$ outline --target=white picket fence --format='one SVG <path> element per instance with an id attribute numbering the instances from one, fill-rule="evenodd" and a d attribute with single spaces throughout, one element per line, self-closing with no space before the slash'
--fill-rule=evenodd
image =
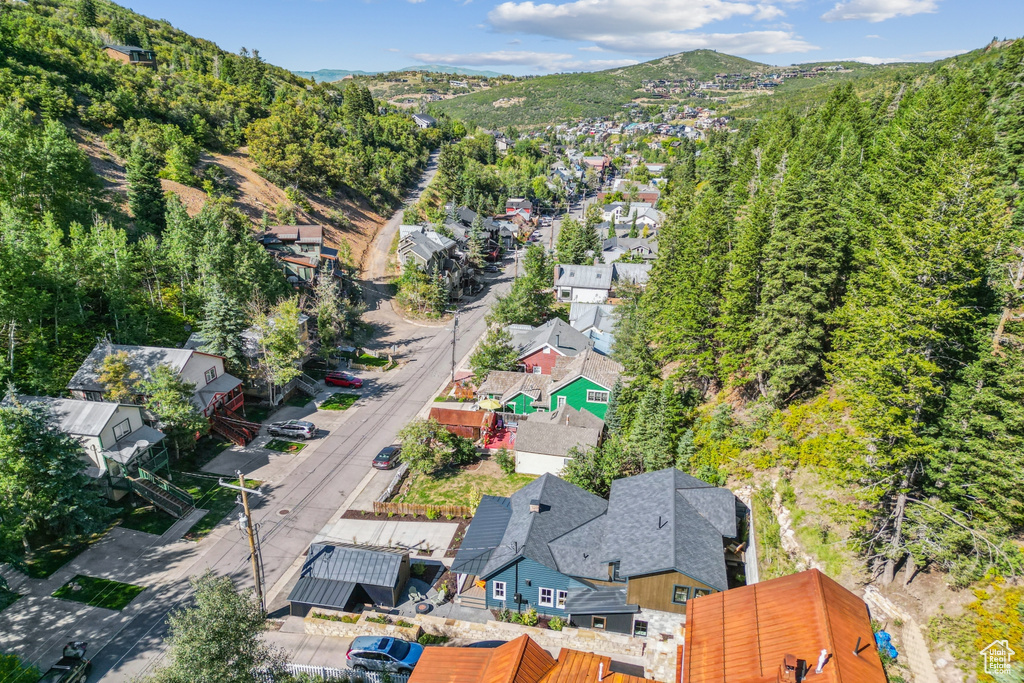
<path id="1" fill-rule="evenodd" d="M 285 669 L 292 675 L 305 674 L 309 676 L 327 681 L 343 681 L 347 683 L 408 683 L 409 675 L 392 673 L 355 671 L 351 669 L 341 669 L 326 667 L 306 665 L 286 664 Z M 263 683 L 274 683 L 273 678 L 267 674 L 262 677 Z"/>

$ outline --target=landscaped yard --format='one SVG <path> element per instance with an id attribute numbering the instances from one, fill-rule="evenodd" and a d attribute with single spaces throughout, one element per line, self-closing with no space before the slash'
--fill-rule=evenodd
<path id="1" fill-rule="evenodd" d="M 44 543 L 37 546 L 33 544 L 34 549 L 23 558 L 25 565 L 25 571 L 29 577 L 37 579 L 48 577 L 54 572 L 104 536 L 110 527 L 88 537 L 73 540 Z"/>
<path id="2" fill-rule="evenodd" d="M 482 495 L 509 496 L 533 480 L 536 476 L 521 474 L 505 475 L 492 459 L 484 459 L 476 464 L 451 472 L 432 476 L 424 475 L 414 475 L 408 490 L 394 499 L 397 502 L 438 505 L 459 505 L 475 507 Z"/>
<path id="3" fill-rule="evenodd" d="M 285 405 L 295 407 L 304 407 L 310 403 L 313 399 L 306 394 L 301 392 L 297 392 L 293 396 L 282 402 L 281 406 Z"/>
<path id="4" fill-rule="evenodd" d="M 278 439 L 274 439 L 266 444 L 265 448 L 279 452 L 288 453 L 296 453 L 305 448 L 305 444 L 286 441 Z"/>
<path id="5" fill-rule="evenodd" d="M 240 492 L 219 485 L 216 479 L 195 476 L 175 473 L 173 483 L 178 486 L 187 490 L 195 499 L 195 507 L 210 510 L 207 514 L 194 525 L 186 535 L 186 539 L 196 541 L 206 536 L 236 505 L 235 500 Z M 246 487 L 251 488 L 258 488 L 261 482 L 253 480 L 246 480 Z M 232 483 L 238 482 L 234 479 Z"/>
<path id="6" fill-rule="evenodd" d="M 53 597 L 79 602 L 92 606 L 115 610 L 121 610 L 129 604 L 132 600 L 146 589 L 145 587 L 81 575 L 77 576 L 53 593 Z"/>
<path id="7" fill-rule="evenodd" d="M 319 409 L 324 410 L 345 410 L 352 406 L 359 398 L 358 394 L 343 392 L 335 392 L 319 405 Z"/>
<path id="8" fill-rule="evenodd" d="M 177 520 L 166 513 L 150 505 L 145 505 L 136 497 L 127 497 L 125 501 L 133 500 L 140 505 L 134 509 L 128 504 L 123 504 L 120 526 L 125 528 L 160 536 L 169 529 Z"/>
<path id="9" fill-rule="evenodd" d="M 342 357 L 351 359 L 353 363 L 374 367 L 381 367 L 386 366 L 389 362 L 387 357 L 381 358 L 365 353 L 357 356 L 353 353 L 342 354 Z"/>

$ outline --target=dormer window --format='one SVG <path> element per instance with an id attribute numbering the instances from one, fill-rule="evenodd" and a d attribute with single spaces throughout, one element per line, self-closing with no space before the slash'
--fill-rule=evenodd
<path id="1" fill-rule="evenodd" d="M 215 380 L 217 377 L 217 371 L 216 367 L 212 367 L 204 373 L 205 382 L 208 384 Z"/>

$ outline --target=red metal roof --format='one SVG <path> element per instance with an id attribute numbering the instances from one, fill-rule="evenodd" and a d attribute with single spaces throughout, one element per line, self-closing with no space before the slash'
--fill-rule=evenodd
<path id="1" fill-rule="evenodd" d="M 815 669 L 821 649 L 827 650 L 830 657 L 821 674 L 813 676 L 816 683 L 887 683 L 876 648 L 867 608 L 861 599 L 816 569 L 694 599 L 688 603 L 684 653 L 680 663 L 682 683 L 753 683 L 774 682 L 786 654 L 805 661 L 811 672 Z M 854 653 L 860 639 L 860 651 Z"/>

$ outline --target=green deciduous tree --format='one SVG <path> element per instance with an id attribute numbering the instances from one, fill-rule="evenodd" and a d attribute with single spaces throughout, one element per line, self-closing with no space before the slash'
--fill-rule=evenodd
<path id="1" fill-rule="evenodd" d="M 171 613 L 169 625 L 167 664 L 147 679 L 148 683 L 190 683 L 196 681 L 207 681 L 211 683 L 258 683 L 268 677 L 278 680 L 287 678 L 285 671 L 286 653 L 267 644 L 263 636 L 266 627 L 266 615 L 249 591 L 239 592 L 229 577 L 219 577 L 208 571 L 203 575 L 191 578 L 190 582 L 194 593 L 194 604 Z"/>
<path id="2" fill-rule="evenodd" d="M 435 420 L 414 419 L 399 432 L 398 437 L 402 445 L 402 460 L 409 465 L 410 471 L 423 474 L 430 474 L 446 468 L 468 463 L 478 456 L 471 440 L 450 433 L 446 428 Z"/>
<path id="3" fill-rule="evenodd" d="M 470 358 L 470 366 L 478 383 L 483 381 L 489 372 L 496 370 L 501 371 L 512 371 L 516 369 L 519 353 L 512 343 L 512 337 L 505 325 L 493 325 L 488 330 L 486 335 Z"/>
<path id="4" fill-rule="evenodd" d="M 300 361 L 305 351 L 305 344 L 301 337 L 299 322 L 300 313 L 297 302 L 293 299 L 286 299 L 273 306 L 268 306 L 264 300 L 256 297 L 249 303 L 250 325 L 257 353 L 256 367 L 255 371 L 256 377 L 266 383 L 272 405 L 277 401 L 279 388 L 301 375 Z"/>
<path id="5" fill-rule="evenodd" d="M 123 351 L 118 351 L 107 355 L 103 360 L 100 369 L 99 382 L 104 388 L 104 398 L 109 401 L 121 403 L 134 403 L 137 396 L 141 393 L 140 389 L 141 375 L 131 368 L 129 352 Z"/>
<path id="6" fill-rule="evenodd" d="M 166 435 L 174 449 L 175 458 L 179 460 L 182 454 L 194 450 L 197 435 L 205 434 L 209 429 L 209 422 L 191 401 L 196 388 L 195 384 L 181 379 L 171 368 L 165 365 L 159 365 L 151 371 L 151 377 L 140 385 L 141 391 L 146 397 L 145 406 L 156 415 L 160 424 L 160 430 Z"/>

